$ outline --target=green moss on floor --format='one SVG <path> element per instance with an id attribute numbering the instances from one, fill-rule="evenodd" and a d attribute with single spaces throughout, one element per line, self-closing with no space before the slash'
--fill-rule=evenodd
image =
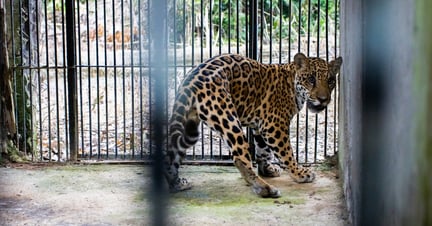
<path id="1" fill-rule="evenodd" d="M 189 225 L 184 223 L 178 223 L 177 219 L 186 218 L 190 220 L 190 225 L 208 224 L 213 225 L 219 222 L 230 225 L 241 225 L 247 222 L 255 222 L 255 225 L 270 225 L 274 224 L 281 225 L 297 225 L 295 220 L 306 219 L 311 214 L 316 214 L 312 219 L 322 219 L 323 224 L 318 221 L 314 223 L 307 220 L 304 225 L 344 225 L 344 210 L 341 189 L 338 181 L 329 167 L 314 168 L 317 178 L 315 182 L 307 184 L 297 184 L 285 173 L 280 178 L 265 178 L 266 181 L 280 189 L 282 197 L 275 199 L 258 197 L 240 176 L 239 172 L 234 167 L 196 166 L 184 166 L 180 171 L 183 177 L 187 178 L 195 185 L 192 189 L 170 195 L 170 209 L 172 223 L 179 225 Z M 327 219 L 334 217 L 331 221 Z"/>
<path id="2" fill-rule="evenodd" d="M 122 224 L 139 225 L 148 225 L 149 219 L 153 209 L 150 191 L 151 177 L 151 167 L 134 165 L 70 165 L 39 167 L 23 165 L 21 169 L 5 168 L 0 171 L 1 181 L 0 197 L 14 197 L 18 203 L 23 203 L 26 207 L 17 211 L 10 209 L 7 215 L 1 215 L 6 219 L 16 221 L 17 217 L 25 214 L 26 218 L 20 222 L 24 224 L 33 225 L 41 219 L 52 224 L 76 223 L 76 212 L 85 213 L 85 218 L 80 221 L 88 224 L 98 222 L 102 225 L 118 225 Z M 337 179 L 328 171 L 322 171 L 314 169 L 317 174 L 316 180 L 312 183 L 304 184 L 297 184 L 285 173 L 279 178 L 265 178 L 269 182 L 281 190 L 282 197 L 275 199 L 265 199 L 257 196 L 241 177 L 237 169 L 231 166 L 202 166 L 183 166 L 180 170 L 181 176 L 189 179 L 194 185 L 192 189 L 170 195 L 167 207 L 167 225 L 309 225 L 346 225 L 346 216 L 342 196 L 341 188 Z M 47 211 L 40 211 L 41 205 Z"/>

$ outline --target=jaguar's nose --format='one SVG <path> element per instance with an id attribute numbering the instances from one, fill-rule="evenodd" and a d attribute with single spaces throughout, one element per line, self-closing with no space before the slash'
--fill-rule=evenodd
<path id="1" fill-rule="evenodd" d="M 317 99 L 322 103 L 326 103 L 328 101 L 328 97 L 325 95 L 320 95 L 322 96 L 317 96 Z"/>

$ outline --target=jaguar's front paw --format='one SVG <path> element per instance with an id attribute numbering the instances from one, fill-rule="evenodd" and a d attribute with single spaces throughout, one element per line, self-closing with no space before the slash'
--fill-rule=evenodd
<path id="1" fill-rule="evenodd" d="M 315 175 L 310 169 L 304 168 L 298 168 L 295 170 L 291 170 L 290 174 L 297 183 L 307 183 L 311 182 L 315 179 Z"/>
<path id="2" fill-rule="evenodd" d="M 281 194 L 279 190 L 272 186 L 271 185 L 262 187 L 263 186 L 254 185 L 253 187 L 253 191 L 260 196 L 264 198 L 277 198 L 281 196 Z"/>
<path id="3" fill-rule="evenodd" d="M 252 188 L 255 193 L 264 198 L 277 198 L 281 196 L 281 194 L 279 190 L 273 186 L 264 181 L 262 178 L 258 177 L 257 177 L 252 185 L 253 185 Z"/>
<path id="4" fill-rule="evenodd" d="M 279 177 L 283 171 L 281 167 L 277 164 L 266 162 L 262 162 L 264 163 L 259 163 L 258 167 L 258 171 L 259 175 L 266 177 Z"/>
<path id="5" fill-rule="evenodd" d="M 187 179 L 183 178 L 177 178 L 176 180 L 169 185 L 169 189 L 171 193 L 173 193 L 190 189 L 192 188 L 192 184 L 187 181 Z"/>

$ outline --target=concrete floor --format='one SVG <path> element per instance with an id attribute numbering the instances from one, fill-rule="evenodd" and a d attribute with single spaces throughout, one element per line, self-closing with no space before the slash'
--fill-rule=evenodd
<path id="1" fill-rule="evenodd" d="M 12 165 L 12 166 L 0 168 L 0 225 L 149 225 L 153 208 L 148 190 L 150 186 L 150 166 L 128 165 L 70 165 L 64 166 Z M 282 197 L 277 199 L 264 199 L 255 195 L 240 176 L 236 168 L 229 166 L 182 166 L 181 171 L 182 176 L 186 177 L 195 185 L 191 190 L 169 195 L 166 225 L 348 225 L 340 183 L 334 171 L 314 166 L 317 177 L 313 183 L 305 184 L 297 184 L 285 173 L 280 178 L 270 178 L 266 180 L 281 189 Z"/>

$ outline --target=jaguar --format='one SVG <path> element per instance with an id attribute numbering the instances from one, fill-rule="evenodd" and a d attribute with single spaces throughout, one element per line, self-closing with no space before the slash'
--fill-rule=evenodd
<path id="1" fill-rule="evenodd" d="M 213 130 L 217 132 L 230 148 L 234 164 L 245 180 L 256 194 L 262 197 L 280 197 L 281 193 L 277 188 L 265 181 L 262 177 L 277 177 L 286 169 L 293 180 L 299 183 L 306 183 L 311 182 L 316 178 L 311 169 L 299 165 L 294 156 L 288 133 L 291 119 L 299 112 L 306 103 L 308 109 L 312 112 L 317 113 L 325 109 L 331 100 L 331 93 L 335 86 L 342 62 L 342 56 L 329 62 L 317 57 L 308 57 L 302 53 L 297 53 L 294 57 L 292 62 L 283 64 L 265 64 L 238 54 L 224 54 L 215 56 L 200 64 L 187 73 L 177 92 L 169 125 L 168 150 L 164 152 L 164 175 L 167 181 L 171 192 L 175 192 L 189 189 L 193 186 L 187 179 L 179 176 L 179 168 L 188 148 L 192 147 L 199 139 L 199 124 L 203 123 Z M 250 147 L 242 127 L 249 127 L 253 132 L 253 136 L 256 148 L 256 162 L 258 166 L 258 175 L 254 170 Z"/>

